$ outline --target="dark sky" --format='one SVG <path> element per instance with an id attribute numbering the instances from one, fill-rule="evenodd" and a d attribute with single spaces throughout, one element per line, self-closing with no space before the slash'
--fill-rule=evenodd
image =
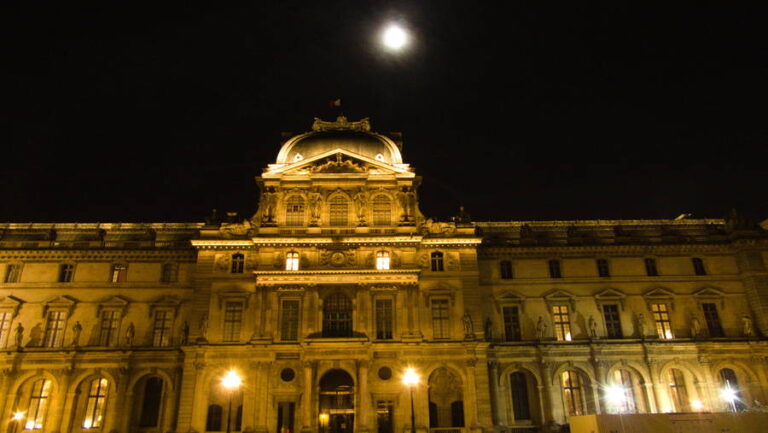
<path id="1" fill-rule="evenodd" d="M 0 221 L 200 221 L 212 207 L 252 215 L 258 198 L 254 177 L 277 156 L 281 131 L 306 132 L 314 116 L 334 118 L 327 101 L 341 97 L 349 119 L 370 116 L 375 130 L 404 132 L 404 156 L 424 178 L 421 209 L 430 216 L 449 217 L 463 203 L 476 220 L 631 218 L 672 218 L 685 211 L 701 217 L 721 217 L 734 206 L 759 220 L 768 218 L 767 156 L 768 45 L 764 10 L 749 10 L 732 2 L 695 2 L 695 7 L 671 2 L 655 7 L 645 2 L 523 2 L 437 1 L 383 2 L 359 1 L 259 1 L 246 8 L 206 7 L 130 6 L 130 1 L 86 9 L 65 1 L 54 7 L 31 2 L 3 9 L 0 117 Z M 380 52 L 375 33 L 389 20 L 399 20 L 415 32 L 415 43 L 408 52 L 394 56 Z"/>

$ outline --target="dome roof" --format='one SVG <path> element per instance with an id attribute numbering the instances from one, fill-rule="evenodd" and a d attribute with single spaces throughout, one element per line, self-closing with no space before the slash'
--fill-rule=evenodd
<path id="1" fill-rule="evenodd" d="M 345 118 L 341 117 L 335 122 L 326 122 L 316 119 L 312 132 L 307 133 L 293 137 L 284 143 L 280 151 L 276 163 L 281 164 L 289 164 L 310 158 L 337 149 L 341 149 L 376 160 L 391 164 L 402 164 L 402 159 L 399 148 L 394 141 L 387 137 L 370 131 L 370 127 L 367 119 L 357 122 L 347 122 Z"/>

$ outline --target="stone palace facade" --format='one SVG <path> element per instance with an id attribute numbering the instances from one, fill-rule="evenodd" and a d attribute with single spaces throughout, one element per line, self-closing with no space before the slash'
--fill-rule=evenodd
<path id="1" fill-rule="evenodd" d="M 286 138 L 276 159 L 257 179 L 261 192 L 258 211 L 251 219 L 214 215 L 202 223 L 114 223 L 0 224 L 0 424 L 11 432 L 139 432 L 404 433 L 411 427 L 411 397 L 419 433 L 537 432 L 555 429 L 577 414 L 752 410 L 768 399 L 768 232 L 733 213 L 727 219 L 547 221 L 472 222 L 463 211 L 450 222 L 436 222 L 422 214 L 417 194 L 420 178 L 402 158 L 401 135 L 373 133 L 367 118 L 354 123 L 341 116 L 333 123 L 316 119 L 310 132 Z M 221 379 L 230 370 L 243 379 L 236 390 L 223 389 Z M 421 377 L 411 392 L 400 379 L 409 366 Z M 729 388 L 736 400 L 723 399 L 722 389 Z"/>

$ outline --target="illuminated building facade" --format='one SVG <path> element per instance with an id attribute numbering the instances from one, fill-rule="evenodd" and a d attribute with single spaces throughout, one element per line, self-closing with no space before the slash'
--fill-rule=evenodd
<path id="1" fill-rule="evenodd" d="M 725 219 L 472 222 L 463 211 L 450 222 L 437 222 L 422 215 L 417 194 L 420 178 L 402 158 L 401 136 L 373 133 L 367 118 L 354 123 L 341 116 L 331 123 L 316 119 L 310 132 L 287 138 L 276 159 L 257 179 L 261 192 L 258 211 L 251 219 L 214 215 L 202 224 L 0 224 L 0 404 L 3 429 L 48 432 L 198 432 L 215 431 L 352 433 L 361 432 L 394 433 L 410 430 L 412 397 L 415 427 L 419 432 L 452 433 L 491 431 L 534 432 L 567 422 L 568 416 L 591 413 L 677 412 L 749 409 L 768 400 L 768 315 L 768 238 L 765 231 L 734 214 Z M 401 380 L 408 366 L 420 377 L 410 388 Z"/>

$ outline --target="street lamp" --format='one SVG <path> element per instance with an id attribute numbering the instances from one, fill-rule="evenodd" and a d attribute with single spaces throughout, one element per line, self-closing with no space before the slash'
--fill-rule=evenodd
<path id="1" fill-rule="evenodd" d="M 735 402 L 738 398 L 737 391 L 732 388 L 729 381 L 726 381 L 726 385 L 721 391 L 721 398 L 729 403 L 734 413 L 738 411 L 736 407 Z"/>
<path id="2" fill-rule="evenodd" d="M 415 428 L 415 422 L 414 399 L 414 390 L 415 386 L 419 384 L 419 376 L 413 368 L 407 368 L 402 378 L 402 383 L 410 389 L 411 416 L 411 429 L 412 433 L 416 433 Z"/>
<path id="3" fill-rule="evenodd" d="M 234 370 L 230 370 L 222 379 L 221 382 L 222 386 L 229 392 L 229 396 L 227 418 L 227 425 L 226 432 L 229 433 L 231 432 L 231 416 L 232 396 L 237 389 L 241 386 L 242 380 Z"/>
<path id="4" fill-rule="evenodd" d="M 12 416 L 13 426 L 12 433 L 16 433 L 18 429 L 18 425 L 22 422 L 21 421 L 24 417 L 25 413 L 22 411 L 16 411 Z"/>
<path id="5" fill-rule="evenodd" d="M 322 433 L 325 433 L 329 420 L 329 415 L 327 412 L 323 412 L 319 414 L 319 421 L 321 428 Z"/>

